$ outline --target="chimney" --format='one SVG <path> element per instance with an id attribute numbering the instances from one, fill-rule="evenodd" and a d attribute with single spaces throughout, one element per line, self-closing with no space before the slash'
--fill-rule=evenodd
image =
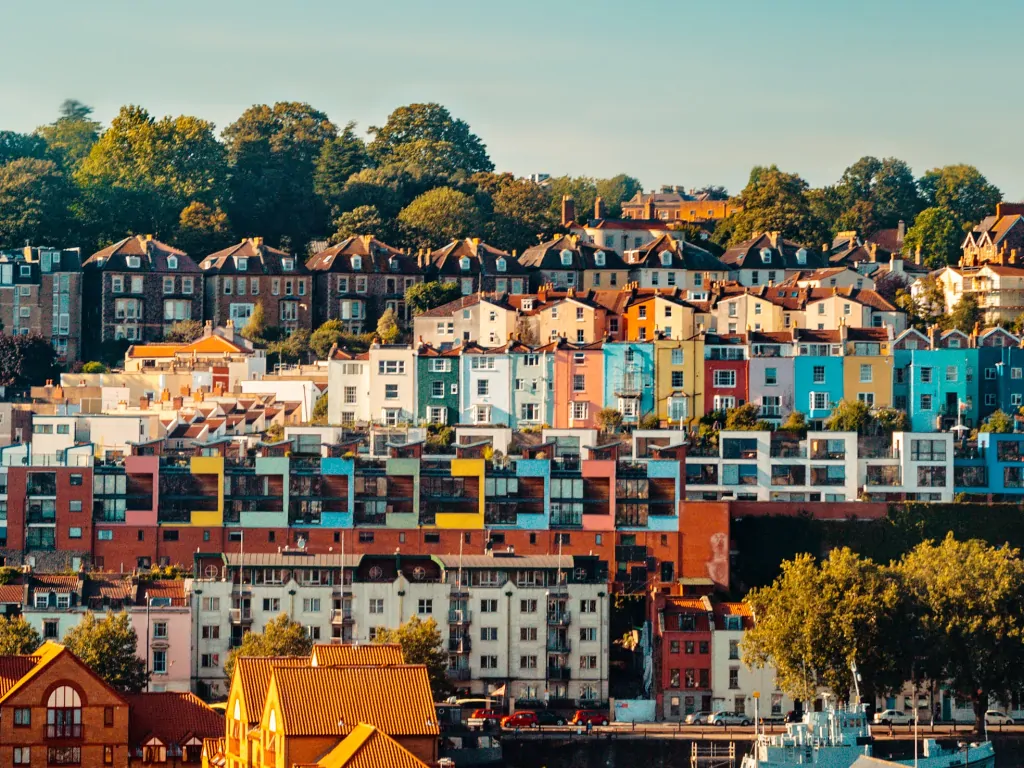
<path id="1" fill-rule="evenodd" d="M 772 248 L 779 248 L 780 235 L 781 233 L 777 231 L 773 231 L 768 233 Z"/>
<path id="2" fill-rule="evenodd" d="M 145 396 L 141 396 L 139 400 L 139 406 L 141 410 L 148 410 L 149 408 L 150 402 L 149 398 Z"/>
<path id="3" fill-rule="evenodd" d="M 654 195 L 652 193 L 645 202 L 644 207 L 644 218 L 648 220 L 655 220 L 655 212 Z"/>
<path id="4" fill-rule="evenodd" d="M 251 237 L 251 243 L 256 250 L 261 249 L 263 245 L 264 239 L 262 236 Z"/>
<path id="5" fill-rule="evenodd" d="M 914 254 L 914 261 L 917 266 L 922 266 L 922 257 L 921 250 L 920 246 L 916 246 Z"/>
<path id="6" fill-rule="evenodd" d="M 547 299 L 547 285 L 541 285 L 538 289 L 536 293 L 537 298 L 540 303 L 545 303 Z"/>
<path id="7" fill-rule="evenodd" d="M 568 195 L 563 195 L 561 205 L 561 224 L 564 226 L 571 226 L 575 221 L 575 210 L 574 201 L 572 197 Z"/>
<path id="8" fill-rule="evenodd" d="M 179 396 L 172 399 L 172 406 L 176 411 L 181 409 L 183 406 L 183 398 Z"/>
<path id="9" fill-rule="evenodd" d="M 235 337 L 235 327 L 233 319 L 229 318 L 224 328 L 224 331 L 222 335 L 226 340 L 233 342 Z"/>
<path id="10" fill-rule="evenodd" d="M 893 254 L 889 264 L 890 264 L 890 274 L 897 275 L 902 275 L 904 272 L 902 258 L 897 254 Z"/>
<path id="11" fill-rule="evenodd" d="M 896 242 L 897 248 L 901 248 L 904 241 L 906 230 L 906 225 L 904 220 L 899 220 L 897 228 L 897 235 Z"/>
<path id="12" fill-rule="evenodd" d="M 606 219 L 606 210 L 602 196 L 597 196 L 595 201 L 594 218 L 598 220 Z"/>
<path id="13" fill-rule="evenodd" d="M 874 263 L 877 261 L 877 244 L 873 242 L 868 244 L 869 258 L 869 262 Z"/>
<path id="14" fill-rule="evenodd" d="M 209 338 L 212 334 L 213 331 L 212 326 L 212 320 L 207 320 L 204 324 L 203 334 L 203 338 Z"/>

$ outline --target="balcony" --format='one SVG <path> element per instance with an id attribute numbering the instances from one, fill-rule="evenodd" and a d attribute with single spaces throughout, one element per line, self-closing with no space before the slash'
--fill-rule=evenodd
<path id="1" fill-rule="evenodd" d="M 841 474 L 834 472 L 830 472 L 831 467 L 812 467 L 811 472 L 811 486 L 841 486 L 846 484 L 845 473 Z"/>
<path id="2" fill-rule="evenodd" d="M 571 614 L 569 610 L 557 610 L 553 611 L 549 610 L 547 613 L 547 624 L 555 626 L 568 626 L 571 622 Z"/>
<path id="3" fill-rule="evenodd" d="M 695 444 L 687 447 L 686 453 L 687 457 L 704 458 L 720 458 L 719 446 L 712 444 Z"/>
<path id="4" fill-rule="evenodd" d="M 471 679 L 471 669 L 462 667 L 452 668 L 451 667 L 447 669 L 446 673 L 449 680 L 463 682 Z"/>
<path id="5" fill-rule="evenodd" d="M 251 608 L 234 608 L 229 610 L 229 619 L 232 624 L 239 624 L 252 623 L 253 618 Z"/>
<path id="6" fill-rule="evenodd" d="M 771 472 L 771 486 L 802 486 L 806 484 L 806 468 L 802 465 L 795 465 L 773 464 Z"/>
<path id="7" fill-rule="evenodd" d="M 902 486 L 901 467 L 894 465 L 868 465 L 866 475 L 866 484 L 869 486 Z"/>
<path id="8" fill-rule="evenodd" d="M 353 622 L 353 614 L 351 608 L 345 608 L 341 609 L 332 609 L 331 612 L 330 620 L 332 624 L 336 624 L 349 623 Z"/>
<path id="9" fill-rule="evenodd" d="M 466 635 L 461 637 L 449 638 L 448 645 L 448 649 L 449 653 L 458 654 L 465 654 L 470 652 L 472 645 L 470 636 Z"/>
<path id="10" fill-rule="evenodd" d="M 83 734 L 82 726 L 79 722 L 74 724 L 48 724 L 46 727 L 46 739 L 81 739 Z"/>
<path id="11" fill-rule="evenodd" d="M 546 646 L 547 651 L 553 653 L 565 654 L 571 652 L 571 641 L 567 638 L 550 638 L 549 636 Z"/>
<path id="12" fill-rule="evenodd" d="M 549 665 L 547 668 L 547 679 L 555 681 L 568 681 L 570 678 L 571 669 L 567 666 Z"/>
<path id="13" fill-rule="evenodd" d="M 582 526 L 582 512 L 578 511 L 560 510 L 562 511 L 552 512 L 549 524 L 553 527 L 574 528 L 578 528 Z"/>
<path id="14" fill-rule="evenodd" d="M 467 624 L 471 622 L 471 611 L 467 609 L 455 609 L 448 612 L 448 622 L 451 624 Z"/>
<path id="15" fill-rule="evenodd" d="M 770 458 L 800 459 L 807 459 L 807 447 L 796 441 L 779 442 L 773 441 L 770 447 Z"/>

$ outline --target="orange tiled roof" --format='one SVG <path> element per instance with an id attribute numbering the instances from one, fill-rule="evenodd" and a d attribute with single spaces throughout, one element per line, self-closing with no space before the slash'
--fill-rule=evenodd
<path id="1" fill-rule="evenodd" d="M 179 599 L 183 600 L 185 596 L 184 581 L 180 580 L 156 580 L 147 585 L 140 585 L 140 596 L 144 596 L 152 598 L 164 598 Z"/>
<path id="2" fill-rule="evenodd" d="M 19 604 L 23 602 L 24 596 L 24 592 L 23 585 L 19 584 L 9 584 L 0 586 L 0 604 Z"/>
<path id="3" fill-rule="evenodd" d="M 390 768 L 426 768 L 425 764 L 388 735 L 372 725 L 361 722 L 349 735 L 315 763 L 318 768 L 379 768 L 384 765 Z"/>
<path id="4" fill-rule="evenodd" d="M 0 699 L 39 663 L 39 656 L 19 655 L 15 656 L 0 656 Z"/>
<path id="5" fill-rule="evenodd" d="M 379 665 L 404 664 L 404 658 L 400 644 L 380 644 L 373 643 L 364 645 L 341 644 L 314 644 L 311 655 L 311 666 L 332 666 Z"/>
<path id="6" fill-rule="evenodd" d="M 696 598 L 676 596 L 667 596 L 666 601 L 666 607 L 671 607 L 683 610 L 688 610 L 707 611 L 707 607 L 704 601 L 700 598 Z"/>
<path id="7" fill-rule="evenodd" d="M 749 617 L 753 615 L 749 605 L 742 602 L 724 602 L 716 604 L 716 612 L 722 615 L 727 615 Z"/>
<path id="8" fill-rule="evenodd" d="M 180 746 L 191 737 L 202 739 L 213 738 L 225 732 L 224 717 L 211 708 L 191 692 L 151 692 L 135 694 L 123 694 L 130 706 L 129 733 L 129 747 L 133 749 L 142 745 L 149 738 L 156 736 L 165 745 L 176 744 Z"/>
<path id="9" fill-rule="evenodd" d="M 421 664 L 382 667 L 355 666 L 345 667 L 273 667 L 273 678 L 281 708 L 285 733 L 289 735 L 321 735 L 325 733 L 348 735 L 361 723 L 369 723 L 392 735 L 423 735 L 436 736 L 439 732 L 426 667 Z"/>
<path id="10" fill-rule="evenodd" d="M 78 575 L 62 574 L 32 574 L 32 589 L 65 593 L 75 592 L 79 588 L 81 579 Z"/>
<path id="11" fill-rule="evenodd" d="M 274 667 L 300 666 L 304 667 L 309 665 L 309 659 L 305 657 L 239 657 L 236 661 L 235 672 L 240 678 L 246 712 L 250 725 L 254 725 L 261 718 L 269 687 L 271 677 Z"/>
<path id="12" fill-rule="evenodd" d="M 226 764 L 226 758 L 225 754 L 226 748 L 226 737 L 219 737 L 217 738 L 207 738 L 203 740 L 203 754 L 205 763 L 216 768 L 223 768 Z"/>

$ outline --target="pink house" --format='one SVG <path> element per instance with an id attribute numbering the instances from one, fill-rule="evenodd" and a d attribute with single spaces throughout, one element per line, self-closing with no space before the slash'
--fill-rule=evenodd
<path id="1" fill-rule="evenodd" d="M 553 398 L 555 405 L 552 426 L 556 428 L 596 428 L 596 414 L 603 408 L 604 388 L 604 368 L 603 341 L 586 344 L 573 344 L 563 340 L 558 344 L 554 359 L 554 387 Z"/>
<path id="2" fill-rule="evenodd" d="M 149 691 L 189 691 L 192 672 L 192 620 L 188 584 L 183 580 L 156 580 L 139 583 L 134 604 L 130 610 L 130 617 L 137 636 L 137 655 L 146 661 L 150 674 Z"/>

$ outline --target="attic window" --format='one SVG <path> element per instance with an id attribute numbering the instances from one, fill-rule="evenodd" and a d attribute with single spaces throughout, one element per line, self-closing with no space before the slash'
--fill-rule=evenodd
<path id="1" fill-rule="evenodd" d="M 604 266 L 606 262 L 606 256 L 604 252 L 600 250 L 594 253 L 595 266 Z"/>
<path id="2" fill-rule="evenodd" d="M 768 248 L 761 248 L 760 254 L 762 257 L 763 263 L 767 264 L 771 264 L 772 255 L 772 251 Z"/>
<path id="3" fill-rule="evenodd" d="M 141 264 L 140 256 L 126 256 L 126 266 L 129 268 L 139 268 Z M 168 266 L 170 266 L 170 261 L 168 258 Z"/>
<path id="4" fill-rule="evenodd" d="M 505 257 L 499 257 L 496 262 L 496 268 L 498 272 L 507 272 L 507 263 Z"/>
<path id="5" fill-rule="evenodd" d="M 401 264 L 397 256 L 392 256 L 389 262 L 390 269 L 393 271 L 399 271 L 401 267 Z"/>
<path id="6" fill-rule="evenodd" d="M 282 267 L 283 271 L 294 271 L 294 259 L 286 258 L 282 260 Z"/>
<path id="7" fill-rule="evenodd" d="M 461 271 L 469 271 L 470 267 L 470 261 L 469 257 L 462 257 L 459 261 Z"/>
<path id="8" fill-rule="evenodd" d="M 560 252 L 561 265 L 566 266 L 572 266 L 572 253 L 569 249 L 565 249 Z"/>
<path id="9" fill-rule="evenodd" d="M 798 264 L 805 265 L 807 262 L 807 249 L 802 248 L 797 251 L 796 256 Z"/>
<path id="10" fill-rule="evenodd" d="M 247 271 L 248 267 L 248 261 L 247 257 L 236 257 L 236 267 L 238 271 Z"/>
<path id="11" fill-rule="evenodd" d="M 171 270 L 177 269 L 178 265 L 178 258 L 175 256 L 168 256 L 167 261 L 167 268 Z"/>
<path id="12" fill-rule="evenodd" d="M 529 311 L 533 310 L 534 306 L 534 298 L 527 298 L 522 301 L 522 309 L 525 311 Z"/>
<path id="13" fill-rule="evenodd" d="M 667 267 L 671 266 L 672 256 L 670 251 L 666 250 L 661 252 L 660 257 L 662 265 Z"/>
<path id="14" fill-rule="evenodd" d="M 351 266 L 353 271 L 362 271 L 362 256 L 353 256 L 351 259 Z"/>

